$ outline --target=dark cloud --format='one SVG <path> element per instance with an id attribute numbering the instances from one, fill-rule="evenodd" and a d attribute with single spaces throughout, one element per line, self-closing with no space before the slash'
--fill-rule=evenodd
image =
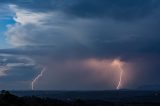
<path id="1" fill-rule="evenodd" d="M 145 82 L 145 83 L 150 82 L 150 83 L 159 81 L 158 77 L 156 76 L 159 71 L 159 57 L 160 49 L 159 45 L 160 37 L 159 38 L 160 16 L 159 12 L 160 8 L 160 0 L 131 0 L 133 1 L 125 0 L 100 0 L 102 1 L 96 0 L 50 0 L 15 0 L 13 1 L 7 0 L 5 1 L 0 1 L 1 3 L 6 4 L 12 4 L 11 8 L 13 13 L 15 14 L 15 20 L 16 24 L 9 26 L 6 34 L 7 40 L 11 45 L 17 48 L 9 49 L 1 49 L 0 52 L 1 54 L 26 56 L 36 61 L 36 63 L 46 67 L 48 63 L 53 63 L 53 67 L 57 61 L 59 65 L 66 61 L 74 59 L 79 60 L 84 60 L 92 58 L 103 60 L 103 59 L 107 59 L 112 60 L 116 58 L 121 58 L 125 62 L 132 64 L 135 68 L 135 77 L 137 77 L 130 86 L 136 85 L 135 83 L 139 81 L 139 85 Z M 43 84 L 45 84 L 48 80 L 48 85 L 51 89 L 53 86 L 49 86 L 52 83 L 51 76 L 57 75 L 59 71 L 64 78 L 65 76 L 61 73 L 65 73 L 63 69 L 59 66 L 56 74 L 54 67 L 48 69 L 50 77 L 45 79 L 45 76 Z M 28 60 L 23 59 L 19 60 L 17 56 L 16 58 L 9 57 L 9 59 L 0 63 L 5 65 L 13 62 L 27 64 Z M 77 81 L 79 80 L 78 75 L 81 77 L 85 74 L 80 74 L 84 69 L 80 67 L 80 73 L 75 73 L 73 72 L 69 73 L 69 69 L 65 71 L 67 71 L 69 76 L 77 76 Z M 17 66 L 12 72 L 19 73 L 20 69 L 24 69 L 25 71 L 23 75 L 27 75 L 26 70 L 31 70 L 31 67 L 19 67 L 17 70 Z M 62 78 L 62 84 L 58 89 L 66 87 L 65 83 L 72 82 L 72 78 L 66 82 L 64 82 L 68 80 Z M 84 80 L 78 84 L 80 84 L 77 88 L 80 86 L 85 86 L 82 84 Z M 0 60 L 4 60 L 5 56 L 1 56 Z M 149 74 L 152 78 L 146 78 Z M 55 81 L 55 86 L 57 86 L 58 82 Z M 144 78 L 142 80 L 138 79 L 138 77 Z M 90 74 L 86 74 L 87 78 Z M 74 86 L 75 82 L 72 83 Z M 156 79 L 151 79 L 154 77 Z M 142 73 L 146 73 L 146 75 Z"/>
<path id="2" fill-rule="evenodd" d="M 30 84 L 34 77 L 38 75 L 36 74 L 39 73 L 41 69 L 39 68 L 38 67 L 36 63 L 35 63 L 33 59 L 30 58 L 23 55 L 22 57 L 22 55 L 18 55 L 11 52 L 11 53 L 7 54 L 9 53 L 4 54 L 0 54 L 0 79 L 1 84 L 4 84 L 4 86 L 0 88 L 1 89 L 11 89 L 16 88 L 17 85 L 17 88 L 20 84 L 22 86 L 17 89 L 26 89 L 26 85 L 28 90 L 28 87 L 30 90 Z M 9 88 L 7 87 L 8 85 L 10 86 Z"/>
<path id="3" fill-rule="evenodd" d="M 125 0 L 121 1 L 115 0 L 103 0 L 100 2 L 96 0 L 80 0 L 82 1 L 77 0 L 73 2 L 69 1 L 51 1 L 49 0 L 43 4 L 43 0 L 36 4 L 36 1 L 32 0 L 28 2 L 24 2 L 20 1 L 13 2 L 21 8 L 26 8 L 36 12 L 36 10 L 40 12 L 44 12 L 43 10 L 61 13 L 64 13 L 55 17 L 60 17 L 60 20 L 55 19 L 58 23 L 54 23 L 54 16 L 49 19 L 43 19 L 47 28 L 49 25 L 54 27 L 57 26 L 63 27 L 58 29 L 54 28 L 42 30 L 42 29 L 30 24 L 16 28 L 10 33 L 9 34 L 14 36 L 14 30 L 19 31 L 25 30 L 24 32 L 29 34 L 24 36 L 25 42 L 31 43 L 42 44 L 54 45 L 53 49 L 54 53 L 49 51 L 51 54 L 62 55 L 58 57 L 63 57 L 63 55 L 70 55 L 79 57 L 81 53 L 81 55 L 85 57 L 89 56 L 93 57 L 97 56 L 98 57 L 114 57 L 118 56 L 127 57 L 125 58 L 143 54 L 144 53 L 158 53 L 159 51 L 158 43 L 160 38 L 158 34 L 160 30 L 156 29 L 159 27 L 159 14 L 158 12 L 159 8 L 159 4 L 160 4 L 158 0 L 143 0 L 129 1 Z M 77 36 L 72 31 L 78 32 Z M 80 42 L 78 36 L 82 37 Z M 79 17 L 82 21 L 78 22 Z M 86 33 L 80 33 L 84 31 Z M 24 45 L 24 42 L 20 43 Z M 69 20 L 67 17 L 70 16 Z M 71 17 L 76 16 L 76 18 Z M 90 21 L 92 22 L 85 22 Z"/>
<path id="4" fill-rule="evenodd" d="M 97 0 L 73 0 L 75 1 L 69 0 L 68 1 L 62 0 L 48 0 L 44 1 L 38 0 L 38 2 L 37 4 L 37 0 L 25 0 L 27 1 L 21 0 L 15 0 L 13 1 L 7 0 L 2 2 L 15 4 L 21 7 L 21 8 L 25 8 L 31 10 L 39 12 L 52 11 L 59 11 L 65 13 L 66 15 L 80 17 L 84 18 L 95 17 L 108 17 L 120 20 L 130 20 L 134 19 L 143 18 L 153 13 L 158 7 L 159 9 L 160 4 L 159 0 L 136 0 L 132 1 L 124 0 L 118 1 L 120 0 L 101 0 L 101 2 L 100 2 Z"/>

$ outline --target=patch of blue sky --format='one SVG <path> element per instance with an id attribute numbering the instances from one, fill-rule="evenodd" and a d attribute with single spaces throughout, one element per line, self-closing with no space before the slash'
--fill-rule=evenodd
<path id="1" fill-rule="evenodd" d="M 11 46 L 7 43 L 5 33 L 7 30 L 7 26 L 10 25 L 14 24 L 15 22 L 13 19 L 13 17 L 4 17 L 2 18 L 1 16 L 0 21 L 0 49 L 4 48 L 8 48 Z"/>

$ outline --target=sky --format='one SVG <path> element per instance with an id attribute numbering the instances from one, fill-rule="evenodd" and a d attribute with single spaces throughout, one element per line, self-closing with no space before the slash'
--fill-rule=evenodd
<path id="1" fill-rule="evenodd" d="M 148 85 L 156 86 L 160 85 L 160 76 L 159 78 L 160 70 L 160 31 L 159 29 L 160 25 L 160 0 L 88 0 L 0 0 L 0 89 L 15 90 L 105 90 L 128 89 L 136 89 Z"/>

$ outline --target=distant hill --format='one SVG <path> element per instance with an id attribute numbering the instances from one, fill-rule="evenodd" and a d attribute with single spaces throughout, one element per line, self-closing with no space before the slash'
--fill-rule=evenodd
<path id="1" fill-rule="evenodd" d="M 140 90 L 160 90 L 160 85 L 143 85 L 145 86 L 141 86 L 136 89 Z"/>
<path id="2" fill-rule="evenodd" d="M 120 89 L 117 91 L 129 91 L 129 89 Z"/>

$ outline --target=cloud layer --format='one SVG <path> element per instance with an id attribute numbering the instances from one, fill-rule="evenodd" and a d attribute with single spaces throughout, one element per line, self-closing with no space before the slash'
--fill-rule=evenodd
<path id="1" fill-rule="evenodd" d="M 158 84 L 159 79 L 151 79 L 159 73 L 159 54 L 160 50 L 159 43 L 160 39 L 159 34 L 160 16 L 159 12 L 160 8 L 160 0 L 136 0 L 132 1 L 124 0 L 121 1 L 117 0 L 102 0 L 101 2 L 97 0 L 56 0 L 39 1 L 33 0 L 24 1 L 18 0 L 13 1 L 7 0 L 0 5 L 8 5 L 10 11 L 14 14 L 13 18 L 16 23 L 9 26 L 6 35 L 7 42 L 14 48 L 12 49 L 1 49 L 0 52 L 4 54 L 27 56 L 28 58 L 32 58 L 35 62 L 35 66 L 41 66 L 46 67 L 47 70 L 40 82 L 37 83 L 37 89 L 95 89 L 98 85 L 100 87 L 96 89 L 114 89 L 117 77 L 113 78 L 107 77 L 101 80 L 101 69 L 92 66 L 92 69 L 88 64 L 87 68 L 83 63 L 88 60 L 93 59 L 100 65 L 96 67 L 102 67 L 103 63 L 98 60 L 105 61 L 106 67 L 115 59 L 119 58 L 126 64 L 125 69 L 127 69 L 126 83 L 126 87 L 131 88 L 135 88 L 140 85 L 148 83 L 150 84 L 154 83 Z M 107 68 L 103 73 L 108 72 L 108 75 L 113 74 L 115 69 Z M 69 68 L 65 64 L 70 60 L 73 66 Z M 31 70 L 29 66 L 21 68 L 24 72 L 21 73 L 26 73 L 25 69 Z M 28 82 L 33 80 L 33 75 L 25 75 L 29 76 Z M 90 70 L 98 71 L 95 78 L 94 71 Z M 90 78 L 88 79 L 82 79 L 82 77 Z M 151 78 L 147 78 L 149 74 Z M 137 79 L 140 77 L 144 79 Z M 75 66 L 74 63 L 78 63 Z M 10 73 L 4 73 L 8 75 Z"/>

